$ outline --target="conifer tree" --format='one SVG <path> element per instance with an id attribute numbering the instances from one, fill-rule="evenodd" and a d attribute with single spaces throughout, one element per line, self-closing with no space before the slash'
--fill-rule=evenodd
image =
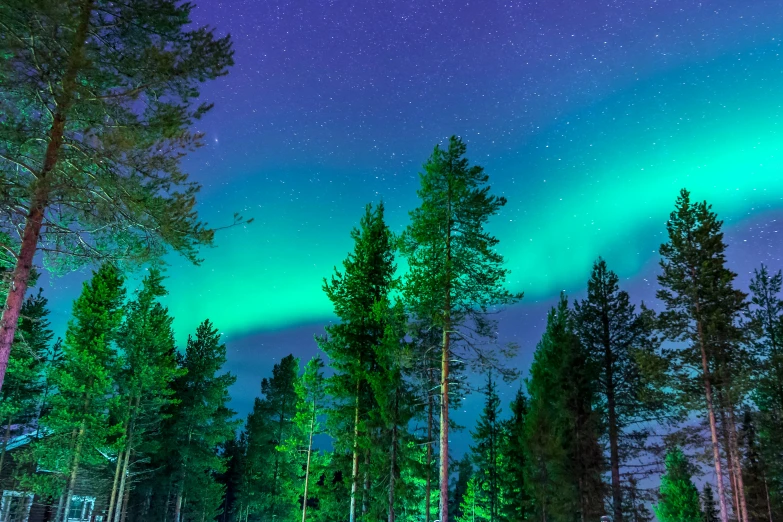
<path id="1" fill-rule="evenodd" d="M 747 406 L 743 413 L 743 419 L 741 433 L 741 450 L 744 456 L 743 463 L 743 468 L 745 472 L 745 494 L 750 520 L 766 521 L 775 518 L 768 485 L 766 465 L 761 454 L 756 429 L 755 416 Z"/>
<path id="2" fill-rule="evenodd" d="M 630 456 L 624 441 L 624 429 L 639 422 L 649 421 L 659 408 L 658 404 L 645 403 L 642 399 L 644 382 L 635 354 L 641 350 L 651 336 L 646 326 L 650 323 L 637 314 L 627 292 L 619 290 L 618 276 L 608 268 L 605 261 L 600 258 L 594 264 L 585 300 L 574 302 L 575 328 L 592 364 L 599 369 L 597 377 L 597 392 L 609 447 L 609 458 L 611 482 L 613 522 L 623 522 L 623 485 L 621 479 L 621 453 Z"/>
<path id="3" fill-rule="evenodd" d="M 110 421 L 108 413 L 112 406 L 117 362 L 116 335 L 123 317 L 123 301 L 124 297 L 123 278 L 115 267 L 105 263 L 83 287 L 82 292 L 73 305 L 73 316 L 68 325 L 62 349 L 64 359 L 51 380 L 59 393 L 50 397 L 51 409 L 40 422 L 52 434 L 37 441 L 31 456 L 39 467 L 52 471 L 55 485 L 45 477 L 29 476 L 33 489 L 46 496 L 53 493 L 63 494 L 63 512 L 68 513 L 79 473 L 85 465 L 105 463 L 105 458 L 97 449 L 107 447 L 107 441 L 119 431 L 120 427 Z"/>
<path id="4" fill-rule="evenodd" d="M 783 423 L 783 301 L 780 297 L 783 275 L 780 271 L 772 275 L 764 265 L 759 269 L 755 270 L 750 285 L 751 294 L 750 325 L 754 332 L 757 369 L 752 397 L 759 410 L 757 424 L 760 459 L 764 464 L 766 480 L 773 512 L 778 517 L 783 516 L 783 445 L 783 432 L 780 428 Z"/>
<path id="5" fill-rule="evenodd" d="M 483 410 L 476 423 L 475 429 L 471 433 L 474 444 L 471 449 L 476 470 L 474 476 L 478 482 L 483 485 L 482 491 L 486 491 L 486 496 L 480 500 L 485 505 L 489 522 L 495 522 L 499 521 L 501 489 L 501 441 L 500 400 L 496 391 L 496 385 L 492 378 L 492 373 L 490 369 L 487 376 L 486 388 L 484 388 L 485 402 Z"/>
<path id="6" fill-rule="evenodd" d="M 306 522 L 308 502 L 311 480 L 318 476 L 314 473 L 321 469 L 318 456 L 313 447 L 313 438 L 321 432 L 319 418 L 326 407 L 325 382 L 323 371 L 324 364 L 321 358 L 317 356 L 310 360 L 305 367 L 303 375 L 296 384 L 297 402 L 297 411 L 294 420 L 296 434 L 289 436 L 284 449 L 288 452 L 294 454 L 288 459 L 295 463 L 299 461 L 298 454 L 301 449 L 305 452 L 304 479 L 302 498 L 302 522 Z"/>
<path id="7" fill-rule="evenodd" d="M 691 479 L 692 475 L 691 467 L 682 451 L 678 448 L 673 448 L 666 454 L 666 473 L 661 477 L 660 496 L 660 501 L 654 508 L 656 516 L 659 522 L 699 522 L 702 517 L 699 502 L 699 494 Z"/>
<path id="8" fill-rule="evenodd" d="M 261 403 L 261 413 L 265 418 L 261 424 L 267 431 L 253 435 L 263 437 L 266 444 L 268 466 L 259 485 L 260 499 L 260 513 L 263 518 L 289 520 L 293 518 L 299 495 L 297 486 L 301 458 L 283 450 L 284 443 L 294 435 L 296 428 L 295 419 L 297 412 L 299 399 L 296 388 L 299 380 L 299 360 L 291 355 L 282 358 L 280 363 L 274 365 L 271 379 L 262 378 L 261 389 L 263 397 Z"/>
<path id="9" fill-rule="evenodd" d="M 384 207 L 382 202 L 375 207 L 368 205 L 358 227 L 350 233 L 355 247 L 343 262 L 343 271 L 336 269 L 330 280 L 324 280 L 323 289 L 333 305 L 338 322 L 326 327 L 326 335 L 317 339 L 320 347 L 329 358 L 334 375 L 328 379 L 328 389 L 334 404 L 328 413 L 327 422 L 334 439 L 335 451 L 351 453 L 351 468 L 344 471 L 344 478 L 350 485 L 348 512 L 349 522 L 356 522 L 357 502 L 365 512 L 368 508 L 369 464 L 371 451 L 379 445 L 370 442 L 377 433 L 377 426 L 369 426 L 369 412 L 377 407 L 368 377 L 373 371 L 377 371 L 376 349 L 384 343 L 387 315 L 376 313 L 376 304 L 386 301 L 395 283 L 394 275 L 396 268 L 394 261 L 395 241 L 384 220 Z"/>
<path id="10" fill-rule="evenodd" d="M 603 500 L 603 484 L 601 478 L 603 466 L 598 440 L 598 419 L 591 407 L 595 398 L 595 369 L 590 365 L 586 353 L 573 330 L 572 320 L 566 297 L 562 294 L 558 305 L 548 313 L 546 330 L 537 347 L 527 384 L 530 397 L 525 429 L 525 464 L 524 483 L 532 500 L 537 519 L 553 521 L 571 521 L 576 513 L 588 520 L 601 515 Z"/>
<path id="11" fill-rule="evenodd" d="M 463 458 L 456 462 L 456 469 L 457 477 L 454 488 L 454 492 L 452 496 L 453 506 L 450 510 L 456 520 L 460 520 L 463 516 L 461 506 L 465 495 L 467 491 L 469 481 L 473 475 L 473 466 L 470 454 L 466 453 Z"/>
<path id="12" fill-rule="evenodd" d="M 483 495 L 484 497 L 486 485 L 475 475 L 469 479 L 466 490 L 460 505 L 460 516 L 456 518 L 457 522 L 489 522 L 491 516 L 486 503 L 482 502 Z"/>
<path id="13" fill-rule="evenodd" d="M 462 139 L 452 136 L 446 149 L 436 146 L 420 177 L 420 206 L 410 213 L 411 223 L 403 235 L 402 248 L 409 267 L 404 289 L 407 305 L 415 319 L 442 331 L 440 384 L 439 477 L 440 481 L 439 516 L 441 522 L 448 522 L 449 464 L 449 392 L 451 363 L 453 359 L 479 358 L 485 365 L 500 367 L 496 353 L 480 346 L 480 340 L 493 337 L 493 324 L 486 315 L 487 310 L 517 301 L 522 296 L 509 293 L 504 287 L 507 271 L 503 266 L 503 259 L 496 249 L 498 240 L 484 229 L 488 220 L 506 204 L 505 198 L 490 195 L 487 176 L 481 166 L 471 166 L 465 157 L 466 147 Z"/>
<path id="14" fill-rule="evenodd" d="M 668 339 L 687 342 L 687 346 L 676 352 L 679 364 L 686 372 L 684 376 L 688 382 L 691 375 L 697 375 L 708 419 L 722 522 L 729 522 L 717 421 L 719 412 L 726 416 L 728 437 L 726 451 L 729 458 L 741 516 L 747 520 L 741 465 L 739 461 L 734 413 L 734 409 L 741 399 L 734 387 L 741 380 L 738 368 L 747 362 L 747 357 L 739 349 L 742 336 L 737 326 L 739 315 L 745 307 L 745 295 L 731 286 L 736 275 L 725 266 L 725 245 L 721 231 L 722 223 L 706 202 L 692 203 L 689 192 L 683 188 L 667 223 L 668 241 L 660 246 L 662 275 L 657 276 L 661 289 L 656 293 L 667 309 L 659 315 L 662 329 Z M 693 395 L 694 383 L 687 382 L 683 387 L 687 395 Z"/>
<path id="15" fill-rule="evenodd" d="M 109 503 L 108 521 L 119 522 L 127 508 L 123 503 L 132 468 L 159 451 L 159 439 L 161 424 L 166 418 L 166 410 L 173 400 L 172 382 L 183 372 L 177 367 L 176 349 L 172 327 L 173 319 L 159 300 L 168 293 L 163 285 L 163 275 L 156 269 L 152 269 L 144 279 L 135 299 L 126 306 L 126 316 L 118 334 L 118 344 L 122 352 L 120 359 L 121 367 L 117 378 L 120 394 L 116 411 L 123 424 L 123 433 L 119 443 L 112 491 Z"/>
<path id="16" fill-rule="evenodd" d="M 503 423 L 502 438 L 500 447 L 501 459 L 500 486 L 503 492 L 502 517 L 509 522 L 520 522 L 528 520 L 531 510 L 531 502 L 525 482 L 526 454 L 525 446 L 526 442 L 526 425 L 528 413 L 528 400 L 520 387 L 510 406 L 512 416 Z"/>
<path id="17" fill-rule="evenodd" d="M 226 457 L 219 451 L 234 435 L 237 423 L 233 421 L 234 413 L 227 405 L 229 400 L 228 388 L 235 382 L 235 377 L 228 373 L 220 373 L 226 361 L 226 348 L 220 339 L 220 335 L 208 319 L 198 326 L 195 336 L 188 336 L 185 354 L 178 357 L 179 366 L 185 371 L 174 382 L 175 400 L 167 412 L 168 419 L 164 425 L 162 436 L 164 446 L 160 457 L 170 484 L 161 491 L 170 490 L 173 497 L 173 522 L 181 522 L 191 520 L 210 520 L 215 517 L 222 502 L 223 489 L 216 479 L 216 474 L 226 472 Z M 160 499 L 163 503 L 165 513 L 170 500 L 167 495 Z"/>
<path id="18" fill-rule="evenodd" d="M 183 154 L 201 145 L 201 135 L 187 129 L 211 107 L 197 102 L 200 84 L 225 74 L 233 59 L 230 38 L 216 38 L 211 29 L 191 26 L 193 4 L 174 0 L 136 0 L 127 3 L 104 0 L 71 0 L 59 2 L 8 0 L 0 4 L 0 92 L 0 171 L 2 179 L 2 227 L 11 234 L 21 233 L 10 287 L 0 323 L 0 388 L 35 256 L 38 249 L 65 268 L 96 260 L 139 262 L 156 257 L 171 249 L 196 262 L 198 246 L 212 243 L 213 231 L 200 222 L 194 210 L 199 185 L 187 179 L 179 164 Z"/>
<path id="19" fill-rule="evenodd" d="M 38 294 L 27 298 L 22 308 L 20 324 L 16 334 L 14 349 L 9 360 L 6 384 L 0 391 L 0 425 L 4 426 L 2 442 L 0 449 L 0 472 L 2 472 L 5 461 L 7 447 L 14 425 L 19 425 L 26 429 L 33 428 L 42 409 L 43 396 L 46 390 L 44 370 L 53 334 L 49 327 L 47 300 L 40 289 Z"/>
<path id="20" fill-rule="evenodd" d="M 703 488 L 701 498 L 702 522 L 718 522 L 719 518 L 719 514 L 715 504 L 715 498 L 710 483 L 706 483 Z"/>

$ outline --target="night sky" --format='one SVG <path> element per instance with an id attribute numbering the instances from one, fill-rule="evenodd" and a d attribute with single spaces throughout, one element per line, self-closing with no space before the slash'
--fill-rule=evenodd
<path id="1" fill-rule="evenodd" d="M 761 263 L 783 269 L 783 235 L 777 228 L 783 217 L 783 58 L 783 3 L 779 0 L 602 0 L 525 2 L 512 0 L 269 0 L 227 1 L 195 0 L 194 21 L 233 34 L 236 64 L 228 76 L 208 86 L 203 93 L 216 107 L 198 126 L 207 134 L 207 146 L 186 159 L 187 170 L 204 185 L 199 211 L 214 227 L 228 224 L 234 211 L 256 219 L 250 226 L 222 231 L 198 268 L 171 257 L 168 301 L 180 340 L 207 316 L 227 335 L 230 370 L 240 378 L 233 392 L 235 408 L 244 416 L 272 365 L 289 352 L 306 359 L 317 352 L 313 338 L 331 318 L 330 304 L 321 291 L 321 282 L 352 248 L 349 231 L 357 223 L 366 203 L 385 200 L 392 229 L 402 231 L 417 200 L 418 172 L 434 146 L 454 133 L 466 139 L 469 159 L 486 167 L 494 191 L 510 201 L 491 225 L 512 272 L 510 287 L 527 293 L 523 303 L 504 313 L 500 338 L 520 343 L 519 369 L 527 368 L 548 309 L 561 289 L 580 298 L 595 257 L 603 255 L 635 299 L 654 304 L 657 248 L 663 239 L 665 222 L 680 188 L 687 187 L 697 199 L 708 199 L 726 222 L 730 261 L 746 289 L 749 272 Z M 43 282 L 59 326 L 65 320 L 84 273 Z M 482 397 L 474 394 L 462 407 L 477 412 Z M 466 434 L 455 435 L 458 453 L 467 446 Z M 469 425 L 473 414 L 464 414 L 456 420 Z"/>

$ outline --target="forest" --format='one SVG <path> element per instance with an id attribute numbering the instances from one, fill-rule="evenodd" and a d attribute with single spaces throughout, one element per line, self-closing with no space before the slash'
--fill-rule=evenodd
<path id="1" fill-rule="evenodd" d="M 466 141 L 456 136 L 435 147 L 419 173 L 418 201 L 401 235 L 389 229 L 382 200 L 368 204 L 350 234 L 353 246 L 340 266 L 317 282 L 333 307 L 333 320 L 314 339 L 320 354 L 307 362 L 284 356 L 260 382 L 260 393 L 245 420 L 231 409 L 232 377 L 220 328 L 207 318 L 178 346 L 166 297 L 166 257 L 175 253 L 196 264 L 219 230 L 255 224 L 238 214 L 224 226 L 210 227 L 198 217 L 196 199 L 201 187 L 182 170 L 182 157 L 203 145 L 203 134 L 191 130 L 213 107 L 198 100 L 202 84 L 225 75 L 233 63 L 232 39 L 189 24 L 193 4 L 164 0 L 3 1 L 0 5 L 0 248 L 4 307 L 0 324 L 0 521 L 121 522 L 401 521 L 446 522 L 597 522 L 605 517 L 614 522 L 770 522 L 783 519 L 783 295 L 783 273 L 759 264 L 747 289 L 740 288 L 727 262 L 723 223 L 712 206 L 683 189 L 675 195 L 660 249 L 655 304 L 635 303 L 604 258 L 595 259 L 583 299 L 571 300 L 564 292 L 549 313 L 530 368 L 516 367 L 517 346 L 498 339 L 499 322 L 524 296 L 510 291 L 502 244 L 491 228 L 508 200 L 493 193 L 483 167 L 468 160 Z M 65 332 L 52 331 L 47 295 L 37 287 L 43 273 L 54 275 L 86 266 L 95 269 L 73 305 Z M 469 393 L 482 393 L 484 405 L 475 426 L 458 426 L 451 413 Z M 457 458 L 449 448 L 454 432 L 470 433 L 470 452 Z M 512 382 L 519 390 L 504 408 L 498 390 Z"/>

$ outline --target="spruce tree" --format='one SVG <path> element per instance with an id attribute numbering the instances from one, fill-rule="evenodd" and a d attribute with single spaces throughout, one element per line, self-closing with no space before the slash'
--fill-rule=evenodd
<path id="1" fill-rule="evenodd" d="M 338 322 L 326 327 L 326 335 L 317 339 L 320 347 L 329 358 L 334 375 L 328 379 L 328 389 L 334 404 L 327 414 L 328 429 L 334 436 L 335 451 L 351 453 L 351 467 L 343 471 L 343 477 L 350 486 L 350 496 L 347 508 L 349 522 L 355 522 L 357 517 L 357 504 L 365 511 L 369 509 L 368 496 L 371 453 L 378 448 L 377 439 L 373 445 L 379 427 L 370 425 L 370 414 L 377 406 L 368 377 L 373 371 L 378 371 L 377 350 L 385 341 L 388 315 L 376 313 L 378 303 L 387 302 L 395 283 L 396 266 L 394 262 L 395 240 L 384 219 L 384 207 L 382 203 L 374 207 L 368 205 L 358 227 L 350 233 L 355 247 L 344 261 L 342 271 L 336 269 L 330 280 L 324 280 L 323 289 L 333 306 Z"/>
<path id="2" fill-rule="evenodd" d="M 465 454 L 462 459 L 456 462 L 456 470 L 457 476 L 452 497 L 453 506 L 450 510 L 456 520 L 460 520 L 464 515 L 461 508 L 464 496 L 467 492 L 468 484 L 473 475 L 473 466 L 470 454 Z"/>
<path id="3" fill-rule="evenodd" d="M 455 519 L 458 522 L 489 522 L 491 516 L 487 505 L 482 500 L 486 493 L 486 485 L 475 475 L 469 479 L 466 490 L 460 505 L 460 511 L 461 515 Z"/>
<path id="4" fill-rule="evenodd" d="M 745 295 L 732 287 L 736 275 L 726 267 L 725 252 L 726 246 L 723 240 L 722 223 L 706 202 L 692 203 L 689 192 L 683 188 L 667 223 L 668 241 L 660 246 L 662 274 L 657 277 L 661 288 L 656 295 L 667 308 L 660 315 L 662 330 L 668 339 L 687 343 L 684 347 L 676 352 L 679 366 L 685 370 L 683 390 L 691 403 L 695 401 L 696 382 L 700 382 L 702 403 L 707 414 L 722 522 L 728 522 L 728 508 L 725 501 L 726 496 L 717 419 L 719 414 L 725 415 L 727 439 L 725 449 L 730 459 L 729 469 L 735 481 L 740 513 L 743 519 L 747 519 L 741 463 L 739 459 L 733 410 L 742 398 L 735 387 L 742 381 L 741 368 L 749 359 L 740 349 L 743 334 L 737 326 L 738 317 L 745 307 Z"/>
<path id="5" fill-rule="evenodd" d="M 162 423 L 166 418 L 166 410 L 174 401 L 172 383 L 183 371 L 177 366 L 176 349 L 172 327 L 173 318 L 159 300 L 167 294 L 160 271 L 152 269 L 144 279 L 134 299 L 126 307 L 125 319 L 118 333 L 118 345 L 121 351 L 118 381 L 120 396 L 115 409 L 123 424 L 123 433 L 117 445 L 118 450 L 112 490 L 109 503 L 108 518 L 109 522 L 119 522 L 129 507 L 123 503 L 133 467 L 149 467 L 144 464 L 159 451 L 159 437 Z"/>
<path id="6" fill-rule="evenodd" d="M 660 496 L 660 502 L 654 506 L 655 513 L 659 522 L 699 522 L 702 517 L 699 502 L 699 494 L 691 479 L 692 475 L 691 467 L 682 451 L 678 448 L 673 448 L 667 452 L 665 463 L 667 472 L 661 477 Z"/>
<path id="7" fill-rule="evenodd" d="M 603 419 L 604 435 L 608 441 L 612 497 L 611 503 L 614 522 L 623 522 L 623 486 L 621 478 L 622 461 L 621 454 L 630 457 L 624 432 L 627 427 L 651 420 L 660 408 L 658 403 L 648 403 L 642 400 L 645 395 L 643 390 L 644 382 L 637 361 L 637 352 L 643 349 L 652 335 L 648 329 L 649 321 L 637 314 L 626 291 L 619 290 L 619 277 L 608 268 L 605 261 L 600 258 L 594 263 L 591 277 L 588 282 L 586 299 L 574 303 L 575 328 L 592 364 L 599 369 L 597 377 L 597 392 Z"/>
<path id="8" fill-rule="evenodd" d="M 188 337 L 185 353 L 178 357 L 179 367 L 185 372 L 173 382 L 175 402 L 167 409 L 168 420 L 164 423 L 162 435 L 163 450 L 159 454 L 159 465 L 165 467 L 166 484 L 159 487 L 158 494 L 169 491 L 172 496 L 164 495 L 158 499 L 164 514 L 168 511 L 169 503 L 173 504 L 173 521 L 210 520 L 215 517 L 222 503 L 223 489 L 215 475 L 226 471 L 226 457 L 221 451 L 225 444 L 235 436 L 236 422 L 232 420 L 235 414 L 227 405 L 230 399 L 228 389 L 237 380 L 232 374 L 220 372 L 226 361 L 226 348 L 220 339 L 221 335 L 208 319 L 198 326 L 195 335 Z"/>
<path id="9" fill-rule="evenodd" d="M 104 264 L 83 287 L 82 292 L 73 305 L 73 316 L 68 325 L 62 349 L 62 362 L 51 378 L 58 393 L 49 398 L 51 409 L 41 422 L 50 435 L 37 441 L 31 455 L 39 467 L 53 472 L 49 477 L 29 477 L 34 490 L 45 496 L 55 493 L 63 495 L 63 513 L 68 512 L 80 472 L 85 466 L 105 463 L 105 458 L 97 449 L 107 447 L 108 440 L 121 430 L 121 426 L 112 422 L 108 414 L 113 405 L 115 379 L 117 368 L 116 336 L 123 317 L 123 301 L 124 297 L 123 278 L 116 268 L 109 264 Z"/>
<path id="10" fill-rule="evenodd" d="M 449 399 L 450 371 L 453 359 L 479 359 L 482 363 L 500 368 L 499 359 L 493 350 L 482 347 L 481 341 L 494 336 L 493 322 L 487 316 L 488 310 L 517 301 L 522 296 L 509 293 L 504 287 L 507 271 L 503 266 L 503 258 L 497 251 L 498 240 L 485 230 L 486 223 L 506 204 L 505 198 L 490 195 L 487 176 L 481 166 L 471 166 L 465 157 L 466 147 L 462 139 L 452 136 L 446 149 L 436 146 L 420 177 L 420 206 L 410 213 L 411 221 L 403 236 L 402 247 L 409 266 L 404 289 L 407 305 L 415 319 L 441 331 L 440 362 L 440 428 L 439 432 L 440 486 L 439 510 L 441 522 L 448 522 L 449 464 Z"/>
<path id="11" fill-rule="evenodd" d="M 759 458 L 764 464 L 766 481 L 774 518 L 783 517 L 783 444 L 783 432 L 780 428 L 783 423 L 783 301 L 780 297 L 783 275 L 780 271 L 772 275 L 763 264 L 760 269 L 755 270 L 750 285 L 751 294 L 750 325 L 753 330 L 757 364 L 756 378 L 752 398 L 758 409 L 757 428 L 758 434 Z"/>
<path id="12" fill-rule="evenodd" d="M 490 369 L 487 376 L 486 388 L 484 388 L 485 402 L 483 410 L 476 423 L 475 429 L 471 432 L 473 443 L 471 450 L 476 470 L 474 476 L 478 482 L 485 487 L 481 490 L 486 492 L 486 496 L 482 498 L 480 503 L 485 505 L 489 522 L 495 522 L 499 521 L 501 489 L 501 455 L 500 451 L 501 441 L 500 400 L 496 391 L 496 385 L 492 378 L 492 373 Z"/>
<path id="13" fill-rule="evenodd" d="M 710 483 L 706 483 L 703 488 L 701 498 L 702 522 L 718 522 L 719 518 L 719 514 L 715 504 L 715 498 Z"/>
<path id="14" fill-rule="evenodd" d="M 525 464 L 524 483 L 534 507 L 536 518 L 553 521 L 571 521 L 576 513 L 587 519 L 593 519 L 602 514 L 604 489 L 601 477 L 603 465 L 598 439 L 598 417 L 591 407 L 595 400 L 595 370 L 573 329 L 573 322 L 566 297 L 562 294 L 558 305 L 548 313 L 546 330 L 538 345 L 526 384 L 530 395 L 529 408 L 525 425 Z"/>
<path id="15" fill-rule="evenodd" d="M 313 447 L 313 438 L 321 432 L 319 418 L 328 406 L 326 402 L 325 385 L 325 379 L 323 373 L 324 364 L 321 358 L 318 356 L 311 359 L 305 367 L 303 375 L 296 384 L 297 404 L 297 411 L 294 419 L 295 433 L 291 434 L 282 449 L 289 453 L 289 461 L 296 463 L 301 461 L 300 452 L 304 452 L 304 476 L 302 490 L 302 522 L 306 522 L 309 495 L 312 480 L 318 478 L 318 473 L 322 468 L 318 453 Z"/>
<path id="16" fill-rule="evenodd" d="M 531 513 L 531 502 L 525 482 L 526 454 L 526 427 L 528 412 L 528 400 L 520 387 L 510 405 L 511 417 L 503 422 L 500 450 L 501 455 L 500 478 L 500 486 L 503 492 L 503 502 L 501 507 L 502 519 L 511 522 L 521 522 L 527 520 Z"/>
<path id="17" fill-rule="evenodd" d="M 193 4 L 174 0 L 135 0 L 129 3 L 106 0 L 71 0 L 59 2 L 8 0 L 0 3 L 0 25 L 4 36 L 0 41 L 0 171 L 3 179 L 3 229 L 12 234 L 21 233 L 21 243 L 14 248 L 16 258 L 0 326 L 0 387 L 37 250 L 66 268 L 96 260 L 140 262 L 173 250 L 196 262 L 198 247 L 212 243 L 213 231 L 197 219 L 194 200 L 199 188 L 179 167 L 183 154 L 201 145 L 201 135 L 188 130 L 211 106 L 197 103 L 200 84 L 223 75 L 233 62 L 230 38 L 217 38 L 211 29 L 191 26 Z"/>

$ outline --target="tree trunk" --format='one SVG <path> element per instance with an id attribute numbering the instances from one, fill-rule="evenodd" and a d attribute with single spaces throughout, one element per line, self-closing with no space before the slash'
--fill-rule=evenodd
<path id="1" fill-rule="evenodd" d="M 82 66 L 85 46 L 88 34 L 90 18 L 93 8 L 93 0 L 83 0 L 81 4 L 79 22 L 70 51 L 62 81 L 62 93 L 56 103 L 57 107 L 49 134 L 49 138 L 41 170 L 38 174 L 27 212 L 20 250 L 16 260 L 0 322 L 0 390 L 2 387 L 17 326 L 44 219 L 44 214 L 49 202 L 51 181 L 49 175 L 58 162 L 60 150 L 62 146 L 67 113 L 73 102 L 78 71 Z"/>
<path id="2" fill-rule="evenodd" d="M 441 359 L 441 388 L 440 443 L 439 448 L 440 456 L 439 491 L 440 489 L 439 502 L 440 522 L 448 522 L 449 465 L 448 459 L 449 453 L 449 442 L 448 438 L 449 430 L 449 364 L 450 352 L 449 319 L 447 313 L 444 325 L 442 350 Z M 447 310 L 450 308 L 447 302 Z"/>
<path id="3" fill-rule="evenodd" d="M 697 321 L 697 327 L 700 347 L 706 403 L 709 421 L 713 454 L 714 466 L 716 473 L 721 522 L 729 522 L 728 511 L 726 504 L 725 491 L 718 438 L 716 417 L 714 408 L 713 393 L 708 360 L 704 338 L 702 322 L 700 316 L 700 307 L 697 299 L 696 303 Z"/>
<path id="4" fill-rule="evenodd" d="M 369 472 L 370 456 L 369 449 L 365 450 L 364 469 L 363 491 L 362 498 L 362 516 L 363 520 L 364 520 L 369 509 L 369 491 L 370 481 Z"/>
<path id="5" fill-rule="evenodd" d="M 392 428 L 391 435 L 390 462 L 389 488 L 388 511 L 388 522 L 395 522 L 395 515 L 394 506 L 395 492 L 396 470 L 397 446 L 397 428 L 398 404 L 398 394 L 395 398 L 395 411 L 394 424 Z M 396 395 L 399 391 L 395 391 Z"/>
<path id="6" fill-rule="evenodd" d="M 733 454 L 733 448 L 730 442 L 729 428 L 729 424 L 725 414 L 726 408 L 721 406 L 718 413 L 720 417 L 720 425 L 722 429 L 723 442 L 729 480 L 729 486 L 731 490 L 732 507 L 734 515 L 737 517 L 737 522 L 748 522 L 742 520 L 741 513 L 739 507 L 739 500 Z M 720 390 L 717 390 L 720 398 L 720 403 L 724 405 L 725 401 Z"/>
<path id="7" fill-rule="evenodd" d="M 129 461 L 132 447 L 133 427 L 132 423 L 129 429 L 127 447 L 124 456 L 123 468 L 120 477 L 120 481 L 119 492 L 123 492 L 126 490 L 128 473 Z M 113 522 L 120 522 L 121 518 L 124 518 L 124 515 L 126 507 L 126 499 L 123 499 L 120 503 L 119 498 L 115 510 Z M 110 520 L 106 522 L 112 522 Z"/>
<path id="8" fill-rule="evenodd" d="M 313 398 L 313 405 L 311 421 L 307 454 L 306 469 L 303 498 L 302 517 L 302 522 L 306 522 L 307 505 L 308 497 L 308 491 L 310 471 L 313 438 L 316 418 L 316 402 Z"/>
<path id="9" fill-rule="evenodd" d="M 349 522 L 355 522 L 356 518 L 356 498 L 358 486 L 358 472 L 359 456 L 358 449 L 359 427 L 359 399 L 360 385 L 357 381 L 356 390 L 355 408 L 354 431 L 354 437 L 352 461 L 351 492 L 349 514 Z"/>
<path id="10" fill-rule="evenodd" d="M 739 458 L 739 447 L 737 437 L 737 430 L 735 422 L 734 408 L 731 401 L 731 397 L 727 397 L 727 403 L 729 426 L 730 444 L 732 448 L 732 457 L 734 461 L 735 478 L 738 494 L 739 509 L 743 522 L 749 522 L 750 520 L 748 512 L 744 486 L 744 481 L 741 462 Z"/>
<path id="11" fill-rule="evenodd" d="M 177 499 L 174 505 L 174 522 L 180 522 L 180 517 L 182 514 L 182 490 L 185 486 L 184 479 L 182 483 L 177 491 Z"/>
<path id="12" fill-rule="evenodd" d="M 115 511 L 121 514 L 120 522 L 126 522 L 128 506 L 130 491 L 130 483 L 126 482 L 125 488 L 123 496 L 122 506 Z M 126 452 L 130 454 L 130 451 Z"/>
<path id="13" fill-rule="evenodd" d="M 117 490 L 119 479 L 120 471 L 122 467 L 123 457 L 123 453 L 122 449 L 118 454 L 117 458 L 117 462 L 115 467 L 115 471 L 109 505 L 106 518 L 107 522 L 111 521 L 113 518 L 112 516 L 116 502 L 117 498 Z"/>
<path id="14" fill-rule="evenodd" d="M 62 520 L 62 510 L 64 502 L 65 492 L 64 492 L 60 495 L 59 499 L 56 513 L 55 518 L 56 521 L 59 522 Z"/>
<path id="15" fill-rule="evenodd" d="M 433 377 L 428 358 L 428 385 L 427 389 L 428 407 L 427 432 L 427 463 L 426 474 L 425 497 L 425 522 L 430 522 L 431 518 L 431 486 L 432 464 L 433 424 L 434 407 L 432 392 L 432 387 Z"/>
<path id="16" fill-rule="evenodd" d="M 613 354 L 608 313 L 604 309 L 602 316 L 605 373 L 608 422 L 608 430 L 610 449 L 611 486 L 612 494 L 613 522 L 623 522 L 622 495 L 622 488 L 620 476 L 619 437 L 618 421 L 616 407 Z"/>
<path id="17" fill-rule="evenodd" d="M 74 451 L 74 456 L 72 461 L 69 479 L 64 508 L 64 517 L 67 518 L 70 508 L 71 501 L 74 493 L 82 449 L 85 430 L 85 423 L 83 420 L 80 426 Z"/>

